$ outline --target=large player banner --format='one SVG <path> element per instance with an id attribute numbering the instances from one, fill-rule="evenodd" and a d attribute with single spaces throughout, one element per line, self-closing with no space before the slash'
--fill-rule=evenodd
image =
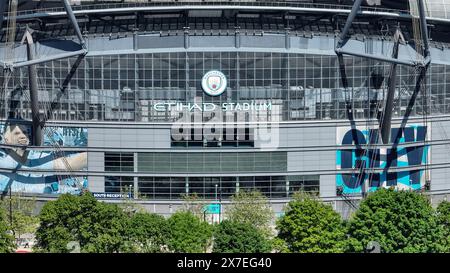
<path id="1" fill-rule="evenodd" d="M 31 141 L 31 125 L 20 121 L 9 121 L 6 123 L 0 123 L 0 132 L 2 148 L 0 148 L 0 194 L 4 194 L 10 190 L 13 192 L 50 194 L 57 193 L 78 193 L 83 189 L 87 187 L 87 178 L 78 176 L 67 175 L 68 172 L 86 170 L 87 166 L 87 153 L 80 151 L 62 151 L 60 147 L 87 147 L 87 129 L 76 127 L 48 127 L 44 129 L 43 145 L 51 147 L 54 149 L 42 150 L 38 150 L 27 148 Z M 59 175 L 57 171 L 65 172 L 66 174 Z"/>
<path id="2" fill-rule="evenodd" d="M 336 176 L 336 185 L 343 190 L 343 194 L 359 194 L 364 190 L 368 192 L 373 191 L 381 187 L 394 187 L 398 189 L 407 189 L 418 190 L 422 188 L 427 180 L 430 180 L 430 173 L 426 165 L 430 163 L 430 146 L 425 142 L 430 140 L 430 124 L 409 124 L 402 130 L 398 127 L 391 128 L 391 142 L 394 142 L 397 135 L 401 137 L 397 140 L 398 146 L 394 147 L 391 145 L 380 147 L 380 137 L 376 137 L 377 128 L 373 127 L 359 126 L 354 130 L 349 127 L 337 127 L 337 145 L 343 147 L 336 152 L 336 168 L 338 172 Z M 404 171 L 395 169 L 402 167 L 410 167 L 414 169 Z"/>

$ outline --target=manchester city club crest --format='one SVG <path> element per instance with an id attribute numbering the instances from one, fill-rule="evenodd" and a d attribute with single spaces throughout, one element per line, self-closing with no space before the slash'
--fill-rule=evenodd
<path id="1" fill-rule="evenodd" d="M 222 72 L 215 70 L 213 70 L 208 72 L 203 76 L 202 81 L 202 87 L 205 93 L 211 96 L 218 96 L 222 94 L 226 89 L 227 85 L 227 80 L 225 76 Z"/>

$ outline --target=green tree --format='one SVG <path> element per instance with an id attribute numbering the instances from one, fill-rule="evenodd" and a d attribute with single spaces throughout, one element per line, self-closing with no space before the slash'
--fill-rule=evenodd
<path id="1" fill-rule="evenodd" d="M 450 251 L 450 202 L 446 201 L 442 201 L 438 206 L 436 210 L 438 223 L 444 231 L 444 235 L 446 239 L 446 246 L 447 252 Z"/>
<path id="2" fill-rule="evenodd" d="M 203 209 L 204 205 L 201 201 L 200 197 L 196 193 L 193 193 L 189 194 L 184 194 L 182 195 L 183 203 L 183 211 L 187 211 L 190 212 L 196 216 L 203 219 Z"/>
<path id="3" fill-rule="evenodd" d="M 164 217 L 160 215 L 147 213 L 143 212 L 139 212 L 134 214 L 130 220 L 127 233 L 132 244 L 132 251 L 135 252 L 156 253 L 164 251 L 166 246 L 169 235 L 169 229 L 167 221 Z"/>
<path id="4" fill-rule="evenodd" d="M 289 253 L 291 252 L 286 242 L 282 239 L 278 237 L 276 237 L 271 240 L 270 241 L 271 247 L 273 252 L 276 253 Z"/>
<path id="5" fill-rule="evenodd" d="M 210 243 L 212 232 L 212 227 L 207 223 L 202 221 L 196 216 L 193 213 L 185 211 L 178 211 L 171 216 L 168 220 L 168 224 L 170 232 L 168 243 L 169 250 L 179 253 L 203 253 Z"/>
<path id="6" fill-rule="evenodd" d="M 85 193 L 79 197 L 69 194 L 62 195 L 55 201 L 47 202 L 43 207 L 39 216 L 40 221 L 40 225 L 36 233 L 37 245 L 37 250 L 49 252 L 70 252 L 67 248 L 67 244 L 72 241 L 79 243 L 81 252 L 89 252 L 110 253 L 123 251 L 126 247 L 126 234 L 128 219 L 125 213 L 116 205 L 99 202 L 89 193 Z"/>
<path id="7" fill-rule="evenodd" d="M 6 219 L 6 214 L 3 209 L 3 208 L 0 207 L 0 253 L 9 253 L 14 251 L 15 246 L 14 242 L 14 238 L 12 235 L 8 234 L 9 228 L 8 230 L 8 225 Z"/>
<path id="8" fill-rule="evenodd" d="M 222 253 L 265 253 L 271 251 L 270 243 L 260 231 L 252 225 L 245 223 L 235 222 L 227 220 L 223 220 L 216 228 L 214 235 L 214 243 L 213 252 Z"/>
<path id="9" fill-rule="evenodd" d="M 13 220 L 11 224 L 8 220 L 8 228 L 12 230 L 16 238 L 20 239 L 22 234 L 31 233 L 35 233 L 36 230 L 39 224 L 39 218 L 33 214 L 36 204 L 35 199 L 27 199 L 22 197 L 20 193 L 17 193 L 8 198 L 2 201 L 2 206 L 6 212 L 6 217 Z"/>
<path id="10" fill-rule="evenodd" d="M 143 197 L 138 193 L 135 194 L 132 186 L 125 186 L 120 188 L 120 194 L 122 195 L 120 199 L 120 203 L 118 205 L 127 215 L 131 217 L 134 213 L 141 212 L 145 212 L 145 208 L 135 202 L 134 196 L 138 199 L 142 199 Z"/>
<path id="11" fill-rule="evenodd" d="M 396 191 L 392 189 L 381 189 L 371 194 L 362 201 L 359 208 L 350 220 L 348 224 L 348 231 L 349 237 L 347 250 L 351 252 L 362 252 L 370 241 L 375 241 L 380 244 L 382 252 L 393 253 L 403 253 L 436 252 L 445 251 L 445 240 L 442 227 L 437 224 L 437 218 L 433 209 L 425 196 L 415 192 L 409 191 Z"/>
<path id="12" fill-rule="evenodd" d="M 446 201 L 443 201 L 438 205 L 437 210 L 437 215 L 439 223 L 445 226 L 447 230 L 450 230 L 450 202 Z"/>
<path id="13" fill-rule="evenodd" d="M 225 213 L 226 218 L 234 222 L 245 223 L 253 226 L 259 230 L 268 238 L 272 237 L 273 230 L 270 226 L 274 218 L 274 214 L 267 198 L 258 191 L 241 191 L 232 196 L 230 205 L 227 209 Z"/>
<path id="14" fill-rule="evenodd" d="M 332 207 L 321 202 L 309 196 L 296 194 L 291 202 L 289 202 L 285 210 L 285 214 L 277 221 L 278 237 L 285 242 L 290 252 L 313 253 L 338 253 L 344 251 L 345 229 L 340 215 L 334 211 Z"/>

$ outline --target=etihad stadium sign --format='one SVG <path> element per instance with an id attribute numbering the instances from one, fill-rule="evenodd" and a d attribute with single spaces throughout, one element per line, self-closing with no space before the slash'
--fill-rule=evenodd
<path id="1" fill-rule="evenodd" d="M 251 101 L 249 102 L 237 103 L 233 103 L 229 102 L 220 104 L 210 103 L 191 103 L 169 102 L 163 102 L 154 104 L 153 107 L 155 111 L 177 111 L 181 112 L 186 111 L 190 112 L 199 111 L 203 112 L 224 111 L 224 112 L 231 111 L 268 111 L 272 110 L 272 102 L 259 102 Z"/>
<path id="2" fill-rule="evenodd" d="M 225 112 L 230 111 L 268 111 L 272 110 L 272 102 L 257 102 L 253 100 L 252 101 L 239 103 L 227 102 L 221 104 L 211 103 L 192 103 L 170 102 L 161 102 L 153 105 L 154 110 L 159 112 L 172 111 L 178 111 L 180 112 L 185 111 L 192 112 L 197 111 L 206 112 L 221 111 Z M 206 73 L 202 78 L 201 86 L 205 93 L 210 96 L 219 96 L 224 93 L 227 87 L 227 80 L 225 75 L 221 72 L 216 70 L 213 70 Z"/>

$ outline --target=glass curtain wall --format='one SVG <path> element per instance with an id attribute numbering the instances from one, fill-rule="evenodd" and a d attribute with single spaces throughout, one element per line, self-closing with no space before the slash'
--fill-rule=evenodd
<path id="1" fill-rule="evenodd" d="M 53 109 L 51 119 L 55 120 L 141 122 L 175 122 L 187 117 L 191 113 L 174 109 L 155 109 L 157 103 L 181 103 L 185 105 L 191 103 L 213 103 L 219 106 L 225 103 L 271 103 L 272 107 L 263 113 L 269 121 L 286 121 L 332 119 L 346 119 L 345 105 L 348 100 L 354 108 L 355 117 L 359 119 L 372 118 L 376 115 L 377 107 L 384 96 L 389 68 L 387 64 L 382 64 L 366 59 L 349 57 L 345 59 L 350 88 L 346 91 L 342 88 L 335 56 L 330 56 L 260 52 L 180 52 L 170 53 L 110 55 L 84 58 L 73 77 L 67 92 L 62 94 L 59 88 L 71 69 L 74 59 L 58 60 L 39 65 L 38 69 L 41 109 L 48 110 L 51 102 L 58 102 Z M 8 78 L 6 91 L 2 95 L 2 103 L 0 118 L 7 118 L 12 113 L 25 119 L 31 119 L 26 69 L 17 69 L 12 76 L 2 78 Z M 439 114 L 448 113 L 448 104 L 450 97 L 448 93 L 450 67 L 443 65 L 433 64 L 429 70 L 428 91 L 430 103 L 429 114 Z M 405 111 L 414 88 L 415 76 L 412 68 L 399 66 L 394 117 L 401 117 Z M 201 80 L 204 74 L 213 69 L 222 71 L 227 78 L 228 88 L 222 96 L 213 97 L 206 95 L 201 89 Z M 421 102 L 425 100 L 421 92 L 412 112 L 412 116 L 421 116 L 424 112 Z M 211 117 L 204 113 L 203 122 Z M 23 95 L 17 96 L 17 90 L 21 91 Z"/>

